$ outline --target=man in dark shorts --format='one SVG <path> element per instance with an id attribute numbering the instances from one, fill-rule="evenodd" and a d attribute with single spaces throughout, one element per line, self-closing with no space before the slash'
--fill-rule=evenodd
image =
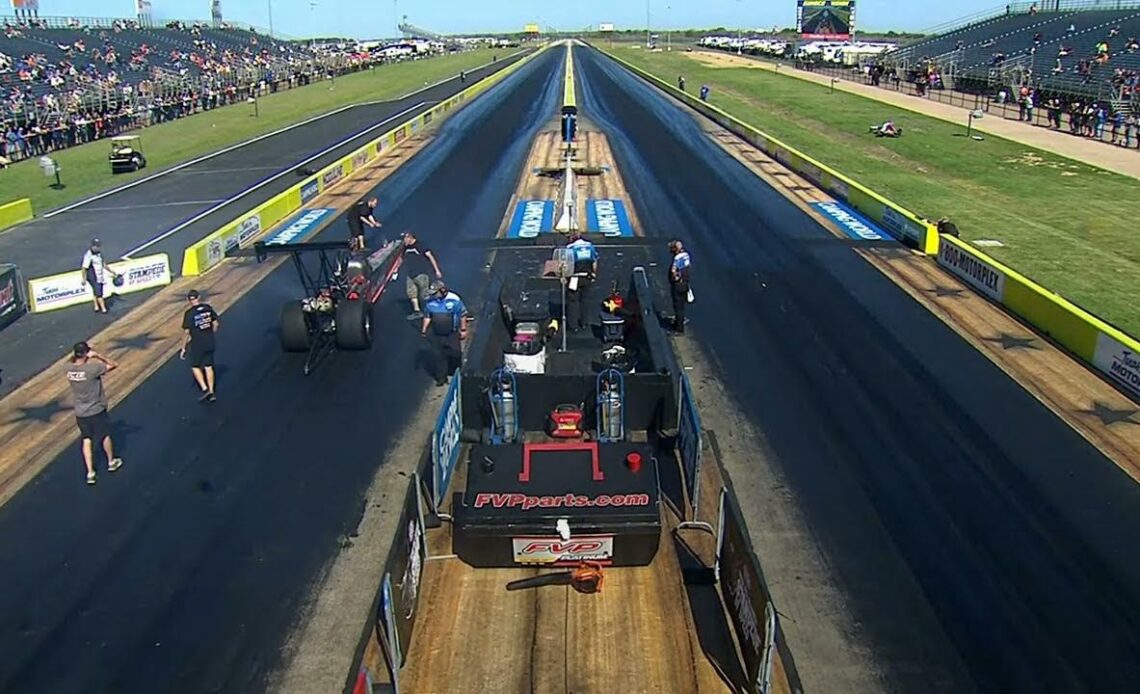
<path id="1" fill-rule="evenodd" d="M 461 298 L 453 292 L 441 281 L 436 281 L 431 288 L 431 298 L 425 303 L 423 320 L 421 326 L 421 335 L 429 340 L 434 352 L 431 369 L 436 385 L 440 387 L 447 385 L 449 374 L 458 367 L 462 359 L 462 340 L 467 338 L 468 318 L 467 310 Z"/>
<path id="2" fill-rule="evenodd" d="M 81 435 L 82 452 L 86 469 L 86 480 L 89 485 L 96 484 L 96 473 L 94 465 L 94 446 L 96 441 L 100 441 L 108 462 L 107 469 L 112 472 L 122 467 L 122 460 L 114 455 L 113 443 L 109 431 L 107 405 L 101 377 L 119 366 L 114 362 L 98 354 L 85 342 L 78 342 L 73 349 L 73 354 L 66 373 L 73 397 L 75 418 Z"/>
<path id="3" fill-rule="evenodd" d="M 437 280 L 441 280 L 443 276 L 438 263 L 432 251 L 418 242 L 414 234 L 406 231 L 403 235 L 404 248 L 402 266 L 405 277 L 406 294 L 412 306 L 412 313 L 408 316 L 408 320 L 420 320 L 423 316 L 421 309 L 421 301 L 425 301 L 429 292 L 432 276 Z"/>
<path id="4" fill-rule="evenodd" d="M 181 323 L 185 333 L 179 358 L 186 360 L 188 354 L 194 378 L 202 392 L 200 400 L 212 402 L 216 401 L 215 392 L 214 356 L 215 344 L 215 333 L 219 325 L 218 315 L 210 305 L 201 301 L 199 291 L 191 289 L 187 296 L 190 306 L 185 312 Z"/>
<path id="5" fill-rule="evenodd" d="M 374 228 L 378 228 L 382 225 L 374 219 L 374 211 L 378 204 L 378 199 L 374 196 L 359 200 L 348 214 L 348 220 L 350 231 L 350 248 L 355 251 L 362 251 L 366 248 L 364 225 Z"/>

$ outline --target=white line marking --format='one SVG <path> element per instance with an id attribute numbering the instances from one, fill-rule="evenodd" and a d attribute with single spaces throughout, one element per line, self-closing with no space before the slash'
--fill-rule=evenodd
<path id="1" fill-rule="evenodd" d="M 223 173 L 276 170 L 280 169 L 280 166 L 261 166 L 259 167 L 246 167 L 219 169 L 208 169 L 180 172 L 180 175 L 186 176 L 189 175 L 209 175 Z"/>
<path id="2" fill-rule="evenodd" d="M 137 247 L 129 251 L 121 257 L 125 260 L 129 260 L 132 255 L 146 249 L 175 234 L 208 215 L 250 193 L 286 175 L 293 174 L 299 168 L 356 139 L 360 138 L 392 121 L 403 117 L 409 113 L 423 106 L 422 101 L 371 126 L 365 130 L 355 133 L 300 162 L 292 165 L 276 174 L 254 184 L 188 219 Z"/>
<path id="3" fill-rule="evenodd" d="M 393 99 L 347 105 L 240 143 L 182 163 L 137 180 L 78 201 L 41 215 L 40 219 L 46 219 L 106 197 L 180 170 L 194 164 L 202 162 L 268 138 L 362 105 L 371 105 L 403 100 L 452 80 L 458 79 L 457 75 L 436 82 Z M 481 70 L 496 63 L 492 61 L 474 69 Z M 502 62 L 524 51 L 518 51 L 497 62 Z"/>
<path id="4" fill-rule="evenodd" d="M 209 204 L 223 202 L 225 199 L 211 199 L 209 200 L 200 200 L 178 201 L 148 204 L 117 206 L 98 207 L 86 208 L 90 212 L 117 211 L 164 207 L 186 205 L 196 205 Z"/>

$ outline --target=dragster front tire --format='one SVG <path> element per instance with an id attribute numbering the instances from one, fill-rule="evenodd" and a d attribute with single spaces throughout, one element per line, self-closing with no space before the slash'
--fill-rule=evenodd
<path id="1" fill-rule="evenodd" d="M 363 300 L 346 300 L 339 303 L 336 310 L 336 344 L 338 349 L 349 351 L 356 351 L 369 349 L 372 341 L 371 303 Z"/>
<path id="2" fill-rule="evenodd" d="M 308 319 L 299 301 L 289 301 L 281 309 L 280 328 L 281 348 L 286 352 L 306 352 L 310 350 L 312 343 L 312 338 Z"/>

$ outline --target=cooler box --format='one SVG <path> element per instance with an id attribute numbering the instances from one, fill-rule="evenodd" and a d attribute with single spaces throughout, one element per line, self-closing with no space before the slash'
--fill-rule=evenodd
<path id="1" fill-rule="evenodd" d="M 473 446 L 469 453 L 466 491 L 453 495 L 454 550 L 461 560 L 474 567 L 514 567 L 526 565 L 572 565 L 586 559 L 616 566 L 644 566 L 651 563 L 659 547 L 661 531 L 657 464 L 651 448 L 645 444 L 577 442 L 570 444 L 520 444 Z M 558 535 L 558 519 L 566 518 L 571 532 L 568 540 Z M 625 463 L 630 452 L 638 454 L 642 463 L 636 470 Z M 489 470 L 485 460 L 495 462 Z"/>
<path id="2" fill-rule="evenodd" d="M 600 313 L 600 318 L 602 333 L 602 338 L 604 342 L 620 342 L 624 339 L 625 318 L 604 311 Z"/>
<path id="3" fill-rule="evenodd" d="M 534 339 L 532 340 L 515 340 L 504 352 L 504 367 L 508 370 L 516 373 L 535 374 L 545 373 L 546 353 L 545 344 L 540 340 Z"/>

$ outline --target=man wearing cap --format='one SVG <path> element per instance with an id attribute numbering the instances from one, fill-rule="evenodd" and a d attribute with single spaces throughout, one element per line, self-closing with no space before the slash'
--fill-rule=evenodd
<path id="1" fill-rule="evenodd" d="M 214 356 L 215 344 L 215 333 L 219 325 L 218 315 L 210 305 L 201 301 L 199 291 L 191 289 L 186 296 L 190 306 L 184 313 L 182 324 L 184 336 L 179 358 L 186 360 L 189 353 L 193 376 L 202 393 L 199 400 L 212 402 L 216 401 L 215 392 Z"/>
<path id="2" fill-rule="evenodd" d="M 438 387 L 447 384 L 449 371 L 461 361 L 462 354 L 461 341 L 467 337 L 467 311 L 460 297 L 449 290 L 442 281 L 436 281 L 431 288 L 431 296 L 424 306 L 424 315 L 421 327 L 421 335 L 429 339 L 435 352 L 432 367 L 432 374 Z"/>
<path id="3" fill-rule="evenodd" d="M 108 275 L 116 278 L 120 276 L 105 265 L 101 250 L 101 239 L 95 238 L 91 243 L 82 260 L 82 286 L 90 285 L 92 289 L 94 298 L 94 311 L 98 313 L 107 313 L 104 295 L 105 281 Z"/>
<path id="4" fill-rule="evenodd" d="M 96 441 L 100 441 L 108 462 L 107 469 L 112 472 L 122 467 L 122 460 L 115 456 L 108 423 L 108 408 L 102 382 L 102 376 L 118 367 L 115 362 L 98 354 L 85 341 L 75 344 L 66 375 L 72 393 L 74 413 L 81 436 L 82 452 L 86 469 L 86 480 L 89 485 L 96 484 L 96 473 L 94 465 L 94 446 Z"/>
<path id="5" fill-rule="evenodd" d="M 597 274 L 599 257 L 595 245 L 583 237 L 580 232 L 573 232 L 568 247 L 573 265 L 572 271 L 573 275 L 567 288 L 567 302 L 566 310 L 567 327 L 575 333 L 586 326 L 582 307 L 587 292 Z"/>
<path id="6" fill-rule="evenodd" d="M 418 243 L 416 236 L 410 232 L 404 232 L 403 237 L 404 249 L 403 253 L 402 268 L 405 276 L 406 294 L 412 306 L 412 313 L 408 316 L 409 320 L 420 320 L 423 316 L 421 309 L 421 298 L 430 293 L 431 282 L 428 272 L 437 280 L 442 280 L 443 275 L 436 258 L 431 249 Z"/>
<path id="7" fill-rule="evenodd" d="M 366 248 L 364 225 L 366 224 L 372 228 L 378 228 L 382 225 L 374 217 L 374 211 L 378 204 L 378 199 L 374 196 L 359 200 L 348 215 L 348 221 L 350 229 L 350 248 L 355 251 L 362 251 Z"/>
<path id="8" fill-rule="evenodd" d="M 678 239 L 669 243 L 669 249 L 672 256 L 669 272 L 670 291 L 674 313 L 672 329 L 678 334 L 683 334 L 686 320 L 685 313 L 690 294 L 690 276 L 691 260 L 689 254 Z"/>

